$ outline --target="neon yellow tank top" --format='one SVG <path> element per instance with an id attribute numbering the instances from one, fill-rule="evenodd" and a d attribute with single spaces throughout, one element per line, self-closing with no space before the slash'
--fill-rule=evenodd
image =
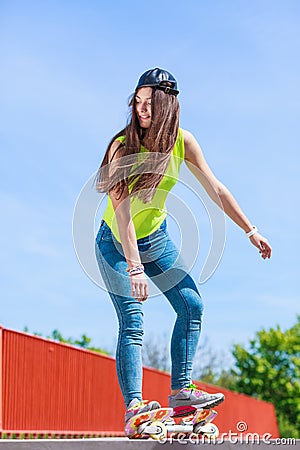
<path id="1" fill-rule="evenodd" d="M 167 215 L 165 204 L 166 199 L 168 194 L 177 182 L 179 176 L 180 166 L 184 159 L 184 139 L 182 129 L 179 128 L 177 138 L 173 149 L 171 153 L 168 165 L 164 175 L 156 190 L 155 194 L 151 202 L 144 203 L 133 195 L 130 199 L 130 206 L 131 216 L 135 229 L 137 240 L 149 235 L 158 229 L 165 219 Z M 104 212 L 103 219 L 110 228 L 116 239 L 120 242 L 119 231 L 112 203 L 109 195 L 107 206 Z M 125 140 L 125 135 L 117 138 L 122 144 Z M 143 147 L 140 151 L 146 151 Z"/>

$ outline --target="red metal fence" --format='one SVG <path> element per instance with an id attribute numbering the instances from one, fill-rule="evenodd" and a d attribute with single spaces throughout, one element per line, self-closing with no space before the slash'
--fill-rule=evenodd
<path id="1" fill-rule="evenodd" d="M 0 328 L 0 432 L 2 436 L 14 434 L 37 435 L 82 435 L 86 436 L 101 435 L 123 435 L 124 408 L 122 398 L 118 385 L 115 370 L 115 360 L 107 356 L 27 334 Z M 219 414 L 215 421 L 222 433 L 240 433 L 243 427 L 247 428 L 246 433 L 270 433 L 273 438 L 278 437 L 278 430 L 274 408 L 272 404 L 224 389 L 202 383 L 198 383 L 203 389 L 213 392 L 221 391 L 225 393 L 226 401 L 216 408 Z M 166 405 L 170 384 L 170 375 L 150 368 L 144 368 L 144 398 L 159 400 L 162 405 Z"/>

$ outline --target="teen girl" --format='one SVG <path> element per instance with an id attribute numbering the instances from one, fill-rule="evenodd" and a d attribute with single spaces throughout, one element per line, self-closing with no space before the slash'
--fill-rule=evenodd
<path id="1" fill-rule="evenodd" d="M 180 166 L 184 160 L 212 199 L 220 205 L 228 216 L 244 231 L 252 244 L 257 247 L 263 259 L 270 258 L 272 250 L 268 242 L 245 215 L 230 192 L 215 176 L 207 164 L 200 147 L 193 135 L 179 127 L 179 110 L 177 82 L 171 73 L 157 67 L 144 73 L 140 78 L 130 103 L 131 115 L 127 126 L 114 137 L 109 144 L 97 175 L 97 190 L 108 193 L 108 202 L 96 240 L 96 255 L 100 271 L 116 311 L 119 322 L 119 332 L 116 356 L 117 373 L 126 408 L 125 421 L 137 414 L 161 406 L 155 401 L 144 401 L 142 395 L 142 349 L 143 327 L 143 303 L 148 297 L 148 277 L 158 286 L 174 309 L 177 316 L 171 340 L 171 389 L 169 400 L 169 407 L 198 405 L 209 409 L 225 400 L 222 393 L 210 394 L 199 389 L 191 383 L 192 365 L 200 333 L 203 306 L 201 297 L 176 248 L 168 234 L 164 204 L 168 194 L 178 179 Z"/>

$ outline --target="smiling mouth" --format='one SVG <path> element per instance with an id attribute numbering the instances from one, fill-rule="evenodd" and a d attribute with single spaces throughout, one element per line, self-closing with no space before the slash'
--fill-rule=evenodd
<path id="1" fill-rule="evenodd" d="M 150 119 L 150 116 L 139 116 L 140 120 L 146 120 Z"/>

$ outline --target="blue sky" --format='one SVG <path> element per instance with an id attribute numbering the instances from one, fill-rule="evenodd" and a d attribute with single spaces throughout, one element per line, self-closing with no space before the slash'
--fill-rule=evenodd
<path id="1" fill-rule="evenodd" d="M 178 5 L 163 3 L 155 7 L 136 1 L 26 1 L 3 0 L 0 4 L 0 89 L 1 201 L 2 219 L 0 223 L 1 255 L 1 304 L 0 323 L 5 327 L 20 330 L 27 326 L 46 335 L 59 328 L 63 335 L 77 338 L 84 332 L 92 338 L 92 344 L 113 349 L 117 332 L 117 321 L 108 295 L 87 277 L 76 258 L 72 237 L 72 219 L 76 200 L 83 186 L 99 166 L 110 137 L 125 125 L 127 114 L 127 98 L 133 91 L 139 75 L 149 68 L 159 66 L 172 72 L 179 81 L 182 125 L 196 136 L 214 173 L 231 191 L 248 217 L 270 241 L 274 251 L 272 259 L 264 262 L 238 227 L 230 219 L 226 219 L 226 246 L 217 270 L 200 288 L 205 304 L 203 332 L 215 349 L 228 352 L 233 342 L 247 343 L 257 330 L 279 325 L 284 329 L 294 324 L 299 310 L 299 264 L 298 260 L 299 242 L 299 148 L 300 98 L 299 89 L 300 33 L 299 28 L 300 6 L 298 1 L 204 1 L 188 0 Z M 174 320 L 174 313 L 162 296 L 149 299 L 145 306 L 145 336 L 169 336 Z M 208 219 L 203 206 L 187 196 L 187 201 L 200 229 L 200 260 L 205 260 L 211 239 Z M 199 270 L 194 266 L 193 274 L 198 280 Z"/>

